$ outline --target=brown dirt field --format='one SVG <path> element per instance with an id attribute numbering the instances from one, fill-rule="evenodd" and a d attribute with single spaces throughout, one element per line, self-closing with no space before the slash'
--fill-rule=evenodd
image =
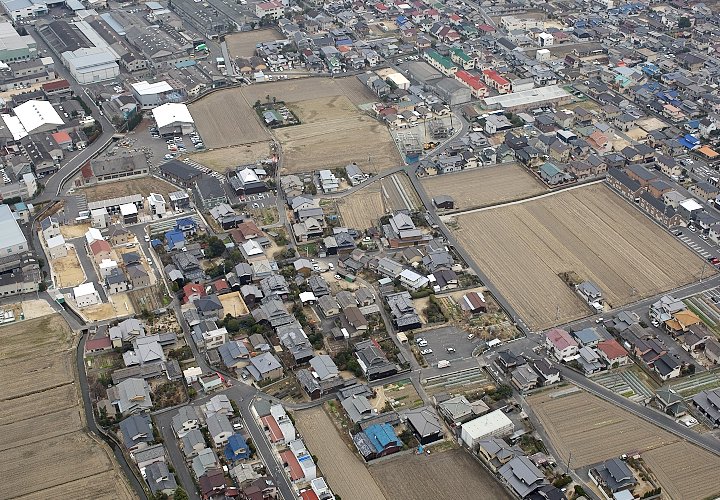
<path id="1" fill-rule="evenodd" d="M 34 319 L 43 316 L 52 314 L 55 312 L 46 300 L 36 300 L 26 300 L 21 303 L 22 310 L 26 320 Z"/>
<path id="2" fill-rule="evenodd" d="M 83 237 L 90 227 L 90 224 L 79 224 L 75 225 L 60 225 L 60 231 L 66 240 Z"/>
<path id="3" fill-rule="evenodd" d="M 23 396 L 13 399 L 0 401 L 0 430 L 4 426 L 16 421 L 26 420 L 36 416 L 54 412 L 66 408 L 75 406 L 77 402 L 77 398 L 76 391 L 73 385 L 69 384 L 55 388 L 46 390 L 42 392 Z"/>
<path id="4" fill-rule="evenodd" d="M 225 36 L 225 40 L 230 56 L 234 59 L 240 57 L 247 58 L 254 55 L 257 43 L 271 41 L 283 38 L 281 34 L 273 28 L 253 31 L 229 34 Z"/>
<path id="5" fill-rule="evenodd" d="M 308 124 L 335 120 L 344 119 L 356 112 L 356 108 L 352 103 L 349 98 L 343 95 L 336 96 L 324 97 L 288 103 L 288 107 L 292 110 L 299 119 L 302 124 Z"/>
<path id="6" fill-rule="evenodd" d="M 220 148 L 242 144 L 259 142 L 268 140 L 270 135 L 267 129 L 261 124 L 257 115 L 252 106 L 256 99 L 245 99 L 242 88 L 234 88 L 218 91 L 208 95 L 189 105 L 189 109 L 206 148 Z M 265 85 L 259 86 L 265 89 Z"/>
<path id="7" fill-rule="evenodd" d="M 665 496 L 675 499 L 698 500 L 717 496 L 720 490 L 717 480 L 717 472 L 720 467 L 720 457 L 686 442 L 679 442 L 645 452 L 642 456 L 646 464 L 661 484 Z"/>
<path id="8" fill-rule="evenodd" d="M 49 488 L 45 490 L 26 495 L 18 498 L 24 500 L 44 500 L 48 498 L 70 498 L 74 500 L 131 500 L 136 497 L 125 487 L 125 482 L 116 471 L 109 470 L 105 472 Z"/>
<path id="9" fill-rule="evenodd" d="M 146 197 L 151 193 L 155 193 L 162 194 L 167 199 L 167 195 L 172 192 L 178 191 L 179 188 L 161 179 L 151 176 L 131 179 L 121 181 L 101 184 L 91 187 L 76 190 L 76 194 L 84 194 L 88 202 L 97 201 L 136 194 L 140 194 Z"/>
<path id="10" fill-rule="evenodd" d="M 0 487 L 0 497 L 9 498 L 19 494 L 35 492 L 50 487 L 104 472 L 112 469 L 112 463 L 105 454 L 97 452 L 98 444 L 82 432 L 78 431 L 31 444 L 3 451 L 0 455 L 0 473 L 4 479 Z"/>
<path id="11" fill-rule="evenodd" d="M 338 201 L 338 208 L 344 225 L 348 227 L 364 230 L 374 226 L 379 218 L 384 215 L 385 211 L 379 182 L 374 183 L 361 189 L 351 195 L 344 197 Z"/>
<path id="12" fill-rule="evenodd" d="M 35 321 L 27 320 L 13 324 L 13 328 L 6 328 L 0 329 L 0 359 L 6 361 L 38 357 L 59 352 L 63 352 L 62 347 L 68 345 L 72 337 L 72 333 L 64 322 L 58 323 L 54 316 L 46 316 Z"/>
<path id="13" fill-rule="evenodd" d="M 110 296 L 112 303 L 104 303 L 91 306 L 82 309 L 82 314 L 91 321 L 101 321 L 107 319 L 123 317 L 134 314 L 134 310 L 132 302 L 125 293 L 121 293 Z M 128 309 L 126 309 L 125 304 L 127 304 Z"/>
<path id="14" fill-rule="evenodd" d="M 456 235 L 478 265 L 534 331 L 590 315 L 590 310 L 573 290 L 558 277 L 558 273 L 574 271 L 583 279 L 594 281 L 611 307 L 618 307 L 696 281 L 700 276 L 703 266 L 702 259 L 648 219 L 633 206 L 622 200 L 604 185 L 593 185 L 524 203 L 459 215 Z M 715 269 L 705 269 L 705 277 L 716 274 Z"/>
<path id="15" fill-rule="evenodd" d="M 56 277 L 58 288 L 65 288 L 79 286 L 85 279 L 85 275 L 78 259 L 75 247 L 71 246 L 67 252 L 67 256 L 52 260 L 50 264 L 53 271 Z"/>
<path id="16" fill-rule="evenodd" d="M 5 350 L 0 356 L 0 375 L 3 381 L 0 391 L 0 435 L 8 437 L 0 438 L 0 498 L 96 498 L 129 499 L 133 498 L 125 479 L 118 473 L 110 451 L 82 431 L 83 416 L 74 380 L 74 352 L 72 348 L 73 339 L 68 326 L 59 314 L 0 327 L 0 344 Z M 20 355 L 23 342 L 25 355 Z"/>
<path id="17" fill-rule="evenodd" d="M 572 454 L 572 466 L 576 468 L 597 463 L 622 454 L 637 451 L 643 453 L 678 441 L 678 438 L 631 414 L 585 392 L 576 392 L 553 399 L 549 397 L 552 393 L 543 393 L 530 396 L 526 399 L 540 420 L 548 436 L 559 454 L 558 462 L 566 462 L 571 451 Z"/>
<path id="18" fill-rule="evenodd" d="M 335 168 L 356 162 L 364 172 L 375 173 L 384 169 L 401 163 L 397 149 L 384 125 L 358 111 L 346 112 L 344 118 L 329 118 L 299 125 L 275 130 L 275 134 L 281 142 L 284 156 L 283 169 L 285 173 L 305 172 L 322 168 Z M 319 104 L 323 101 L 327 103 L 337 98 L 314 99 L 316 113 L 324 113 L 324 108 Z M 335 111 L 330 116 L 339 116 L 341 111 Z M 307 109 L 308 114 L 313 112 Z"/>
<path id="19" fill-rule="evenodd" d="M 198 163 L 218 172 L 223 173 L 242 165 L 253 164 L 265 159 L 270 156 L 270 151 L 269 142 L 258 142 L 256 143 L 248 144 L 225 148 L 193 154 L 189 156 L 192 160 Z"/>
<path id="20" fill-rule="evenodd" d="M 369 103 L 376 102 L 378 97 L 366 86 L 354 76 L 351 77 L 339 78 L 334 80 L 343 90 L 345 94 L 355 106 Z"/>
<path id="21" fill-rule="evenodd" d="M 43 415 L 1 426 L 0 441 L 0 452 L 10 449 L 29 445 L 36 442 L 70 433 L 81 429 L 82 423 L 78 407 L 67 408 Z M 45 429 L 44 433 L 38 433 L 38 429 Z"/>
<path id="22" fill-rule="evenodd" d="M 484 168 L 478 168 L 460 172 L 423 178 L 421 183 L 430 198 L 440 195 L 451 195 L 455 201 L 455 209 L 465 209 L 502 203 L 545 192 L 546 190 L 539 181 L 517 164 L 510 164 Z"/>
<path id="23" fill-rule="evenodd" d="M 14 363 L 3 363 L 0 367 L 0 380 L 4 381 L 0 390 L 0 399 L 10 399 L 36 391 L 71 383 L 74 378 L 73 363 L 68 354 L 53 354 L 34 359 L 31 364 L 25 360 Z"/>
<path id="24" fill-rule="evenodd" d="M 284 101 L 288 103 L 295 103 L 301 101 L 326 97 L 344 95 L 345 91 L 334 79 L 328 78 L 312 78 L 289 79 L 260 85 L 253 85 L 242 88 L 243 94 L 249 103 L 253 103 L 257 100 L 265 100 L 268 94 L 272 97 L 276 97 L 278 101 Z"/>
<path id="25" fill-rule="evenodd" d="M 369 467 L 371 474 L 375 478 L 386 497 L 395 500 L 413 500 L 421 498 L 431 498 L 441 500 L 452 500 L 460 498 L 487 499 L 508 499 L 512 498 L 494 477 L 464 451 L 458 448 L 448 451 L 421 455 L 409 454 L 389 459 Z"/>
<path id="26" fill-rule="evenodd" d="M 351 500 L 385 500 L 385 497 L 360 458 L 349 448 L 338 434 L 333 423 L 321 407 L 295 413 L 296 425 L 307 445 L 309 451 L 317 457 L 318 465 L 332 490 L 343 498 Z"/>
<path id="27" fill-rule="evenodd" d="M 248 309 L 238 291 L 233 293 L 223 294 L 218 296 L 224 310 L 224 315 L 230 314 L 234 316 L 243 316 L 249 313 Z"/>
<path id="28" fill-rule="evenodd" d="M 396 173 L 381 180 L 382 192 L 384 202 L 386 210 L 417 210 L 422 204 L 422 203 L 411 182 L 405 173 Z"/>

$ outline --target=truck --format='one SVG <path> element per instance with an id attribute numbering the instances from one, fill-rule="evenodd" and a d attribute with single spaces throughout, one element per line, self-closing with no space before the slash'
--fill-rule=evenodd
<path id="1" fill-rule="evenodd" d="M 441 369 L 444 368 L 448 367 L 450 366 L 450 362 L 447 360 L 441 360 L 439 361 L 438 362 L 437 367 Z"/>

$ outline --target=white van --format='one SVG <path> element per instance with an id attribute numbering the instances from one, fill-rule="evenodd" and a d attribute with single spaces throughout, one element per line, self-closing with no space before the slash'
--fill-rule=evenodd
<path id="1" fill-rule="evenodd" d="M 448 367 L 450 366 L 450 362 L 447 360 L 441 360 L 439 361 L 438 362 L 437 367 L 441 369 L 444 368 Z"/>

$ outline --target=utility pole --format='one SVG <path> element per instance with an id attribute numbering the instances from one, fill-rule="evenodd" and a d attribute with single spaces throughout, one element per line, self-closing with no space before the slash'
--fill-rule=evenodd
<path id="1" fill-rule="evenodd" d="M 700 280 L 698 281 L 702 282 L 704 276 L 704 272 L 706 267 L 707 261 L 703 261 L 703 266 L 701 271 Z"/>
<path id="2" fill-rule="evenodd" d="M 556 321 L 559 320 L 560 313 L 560 309 L 559 305 L 556 305 Z"/>
<path id="3" fill-rule="evenodd" d="M 566 468 L 566 474 L 569 474 L 571 458 L 572 456 L 572 452 L 570 452 L 569 455 Z"/>

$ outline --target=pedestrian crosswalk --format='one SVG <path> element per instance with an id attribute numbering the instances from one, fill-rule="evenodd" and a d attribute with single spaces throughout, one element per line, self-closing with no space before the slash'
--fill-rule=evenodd
<path id="1" fill-rule="evenodd" d="M 690 237 L 686 236 L 681 236 L 679 239 L 701 256 L 705 258 L 711 257 L 712 254 L 705 249 L 699 244 L 691 239 Z"/>

